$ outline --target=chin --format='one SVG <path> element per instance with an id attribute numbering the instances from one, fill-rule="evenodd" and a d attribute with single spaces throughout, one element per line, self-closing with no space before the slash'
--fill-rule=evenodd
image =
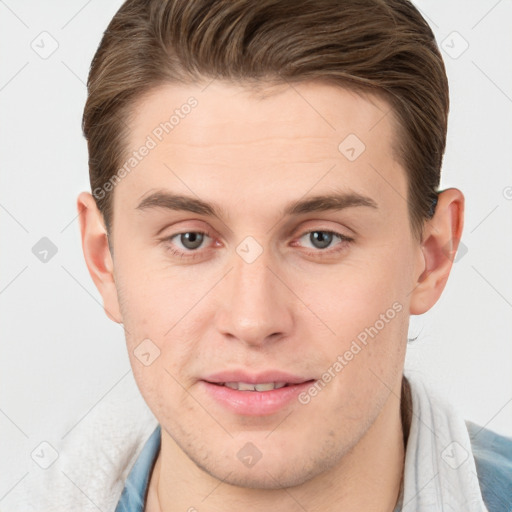
<path id="1" fill-rule="evenodd" d="M 257 468 L 252 468 L 241 471 L 237 467 L 231 469 L 231 473 L 226 477 L 219 474 L 210 473 L 211 475 L 227 484 L 238 487 L 251 489 L 272 490 L 277 490 L 301 485 L 315 475 L 299 473 L 296 468 L 276 469 L 268 469 L 264 467 Z M 220 471 L 223 475 L 225 475 L 225 471 Z"/>
<path id="2" fill-rule="evenodd" d="M 214 478 L 232 486 L 254 489 L 277 490 L 301 485 L 330 469 L 338 462 L 334 457 L 326 457 L 322 453 L 316 460 L 305 454 L 294 458 L 282 457 L 267 457 L 262 457 L 249 468 L 235 455 L 234 463 L 231 457 L 224 459 L 222 464 L 213 463 L 211 458 L 201 462 L 195 461 L 196 466 Z"/>

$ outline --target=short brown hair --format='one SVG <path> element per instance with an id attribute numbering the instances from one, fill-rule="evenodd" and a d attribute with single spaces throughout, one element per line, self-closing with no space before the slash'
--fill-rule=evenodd
<path id="1" fill-rule="evenodd" d="M 106 30 L 92 62 L 88 82 L 88 96 L 82 120 L 83 131 L 88 143 L 90 180 L 95 199 L 109 231 L 112 223 L 112 192 L 99 197 L 94 193 L 116 174 L 126 150 L 129 114 L 136 100 L 156 87 L 166 83 L 191 83 L 218 78 L 241 84 L 263 84 L 320 80 L 384 96 L 388 100 L 397 123 L 395 154 L 407 172 L 409 213 L 412 230 L 421 240 L 423 221 L 432 215 L 431 207 L 436 198 L 445 146 L 449 103 L 448 86 L 444 64 L 430 27 L 409 0 L 128 0 L 119 9 Z"/>

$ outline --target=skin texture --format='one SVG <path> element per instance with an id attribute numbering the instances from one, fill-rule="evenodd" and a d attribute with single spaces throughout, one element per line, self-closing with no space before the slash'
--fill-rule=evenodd
<path id="1" fill-rule="evenodd" d="M 130 122 L 129 150 L 137 150 L 158 125 L 192 96 L 198 103 L 115 188 L 110 253 L 104 223 L 91 195 L 84 192 L 78 198 L 85 260 L 110 318 L 124 324 L 130 361 L 141 393 L 162 426 L 162 448 L 151 478 L 146 510 L 168 512 L 196 507 L 200 511 L 252 510 L 307 511 L 361 510 L 392 511 L 399 491 L 404 452 L 399 411 L 399 398 L 410 314 L 423 314 L 435 304 L 445 286 L 462 229 L 464 200 L 462 193 L 452 188 L 441 193 L 434 218 L 426 222 L 422 244 L 412 235 L 408 214 L 406 174 L 392 152 L 396 128 L 385 101 L 321 83 L 274 86 L 257 92 L 232 84 L 216 81 L 199 86 L 167 85 L 154 90 L 136 103 Z M 241 368 L 253 373 L 273 368 L 307 378 L 320 379 L 364 329 L 374 325 L 394 304 L 399 310 L 307 405 L 296 401 L 274 414 L 254 417 L 232 413 L 208 398 L 199 380 L 214 372 Z M 354 206 L 345 209 L 283 216 L 285 204 L 333 191 L 358 193 L 372 199 L 378 207 Z M 159 207 L 137 209 L 138 203 L 159 189 L 217 203 L 223 210 L 221 218 Z M 186 240 L 175 234 L 208 231 L 194 258 L 173 255 L 171 249 L 187 252 Z M 356 134 L 366 149 L 352 162 L 337 149 L 348 134 Z M 138 360 L 133 351 L 146 338 L 159 348 L 161 354 L 147 367 Z M 235 251 L 248 235 L 255 239 L 263 252 L 250 264 Z M 250 441 L 263 455 L 256 465 L 247 468 L 236 455 Z M 350 242 L 335 236 L 325 249 L 307 232 L 328 230 L 350 238 Z"/>

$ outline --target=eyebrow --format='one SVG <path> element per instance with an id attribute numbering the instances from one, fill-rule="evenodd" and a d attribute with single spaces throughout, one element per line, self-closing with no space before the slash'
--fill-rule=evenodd
<path id="1" fill-rule="evenodd" d="M 301 214 L 334 210 L 342 210 L 351 207 L 363 206 L 378 209 L 376 202 L 369 197 L 353 192 L 339 192 L 335 193 L 314 196 L 304 200 L 293 201 L 285 206 L 282 212 L 282 216 L 296 216 Z M 144 210 L 155 208 L 161 208 L 179 211 L 186 211 L 203 215 L 216 217 L 220 219 L 225 215 L 224 209 L 215 203 L 209 203 L 199 199 L 188 196 L 175 194 L 165 191 L 157 191 L 144 198 L 135 209 Z"/>

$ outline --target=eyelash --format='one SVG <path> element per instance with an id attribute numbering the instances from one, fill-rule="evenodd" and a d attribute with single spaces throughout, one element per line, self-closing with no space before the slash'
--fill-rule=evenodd
<path id="1" fill-rule="evenodd" d="M 318 229 L 313 229 L 303 233 L 298 237 L 299 239 L 311 233 L 316 232 L 331 234 L 340 238 L 341 242 L 337 245 L 342 247 L 335 249 L 326 249 L 322 250 L 320 249 L 313 251 L 306 251 L 306 254 L 310 256 L 317 257 L 332 256 L 346 249 L 346 245 L 352 242 L 353 239 L 335 231 Z M 176 249 L 170 245 L 165 248 L 173 255 L 182 258 L 187 258 L 192 260 L 201 255 L 201 251 L 197 249 L 195 250 L 182 251 Z M 210 238 L 212 238 L 209 231 L 183 231 L 162 239 L 162 242 L 166 242 L 170 244 L 172 239 L 180 235 L 188 233 L 192 233 L 204 235 Z"/>

